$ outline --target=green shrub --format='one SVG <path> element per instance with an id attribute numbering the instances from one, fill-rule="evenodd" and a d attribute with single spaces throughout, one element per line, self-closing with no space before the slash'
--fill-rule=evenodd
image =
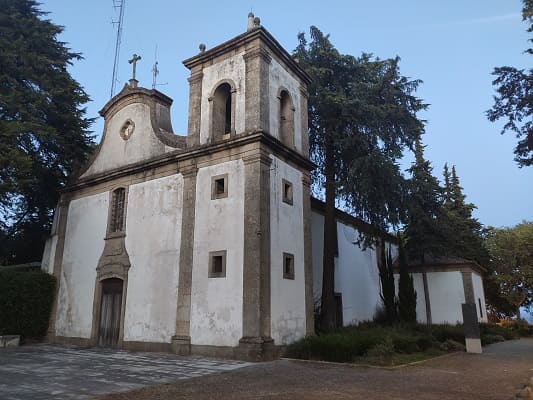
<path id="1" fill-rule="evenodd" d="M 55 292 L 56 282 L 54 277 L 42 271 L 31 271 L 27 272 L 15 271 L 0 271 L 0 335 L 20 335 L 24 338 L 40 339 L 46 334 Z"/>
<path id="2" fill-rule="evenodd" d="M 492 335 L 502 336 L 506 340 L 511 340 L 520 338 L 519 329 L 514 328 L 512 325 L 502 326 L 495 324 L 480 324 L 480 328 L 481 336 Z"/>
<path id="3" fill-rule="evenodd" d="M 465 341 L 464 336 L 464 331 L 462 325 L 451 325 L 444 324 L 440 325 L 432 325 L 428 327 L 429 330 L 434 338 L 439 342 L 444 342 L 448 340 L 452 340 L 456 342 L 463 343 L 463 345 Z"/>
<path id="4" fill-rule="evenodd" d="M 451 339 L 447 339 L 442 343 L 440 345 L 440 349 L 447 352 L 454 351 L 463 351 L 465 350 L 465 346 L 464 344 Z"/>
<path id="5" fill-rule="evenodd" d="M 417 341 L 419 337 L 415 336 L 411 336 L 404 334 L 396 334 L 392 339 L 393 346 L 395 351 L 399 353 L 403 353 L 407 354 L 414 353 L 420 351 Z"/>
<path id="6" fill-rule="evenodd" d="M 393 359 L 395 354 L 409 354 L 432 351 L 441 351 L 441 344 L 450 340 L 444 347 L 450 351 L 455 351 L 457 347 L 461 348 L 464 337 L 461 326 L 438 325 L 430 326 L 419 324 L 401 324 L 393 326 L 381 326 L 373 322 L 363 322 L 356 326 L 350 326 L 339 328 L 334 332 L 306 338 L 287 346 L 286 355 L 293 358 L 312 359 L 340 362 L 352 362 L 362 357 L 368 357 L 369 361 L 381 364 L 386 364 Z"/>
<path id="7" fill-rule="evenodd" d="M 386 337 L 383 341 L 377 344 L 369 350 L 368 350 L 366 355 L 370 360 L 375 362 L 379 364 L 391 364 L 393 357 L 395 353 L 395 346 L 391 337 Z"/>
<path id="8" fill-rule="evenodd" d="M 502 335 L 492 334 L 485 334 L 481 335 L 481 342 L 483 346 L 486 345 L 499 342 L 502 342 L 506 340 Z"/>
<path id="9" fill-rule="evenodd" d="M 366 332 L 363 331 L 359 332 L 348 332 L 323 334 L 319 336 L 313 336 L 305 338 L 288 346 L 286 352 L 287 357 L 306 359 L 314 359 L 337 362 L 351 362 L 357 357 L 365 355 L 369 349 L 379 343 L 382 339 L 380 334 L 375 334 L 370 331 Z"/>

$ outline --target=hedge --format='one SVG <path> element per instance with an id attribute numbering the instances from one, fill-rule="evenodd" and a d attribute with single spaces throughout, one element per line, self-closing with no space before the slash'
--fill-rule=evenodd
<path id="1" fill-rule="evenodd" d="M 47 329 L 55 293 L 56 281 L 53 276 L 41 271 L 32 271 L 24 272 L 7 270 L 9 271 L 0 271 L 0 335 L 20 335 L 24 338 L 39 339 L 45 336 Z"/>

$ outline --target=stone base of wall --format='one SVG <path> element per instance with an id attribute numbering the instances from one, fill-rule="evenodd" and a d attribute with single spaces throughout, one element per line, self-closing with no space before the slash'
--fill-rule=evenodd
<path id="1" fill-rule="evenodd" d="M 198 356 L 258 362 L 259 361 L 267 361 L 278 359 L 282 354 L 286 346 L 276 346 L 272 339 L 252 338 L 243 338 L 237 347 L 225 346 L 191 345 L 189 339 L 185 337 L 173 337 L 171 343 L 130 341 L 122 341 L 117 348 L 130 351 L 155 352 L 163 352 L 172 353 L 183 356 L 195 355 Z M 70 337 L 56 336 L 47 339 L 49 343 L 87 347 L 96 347 L 94 341 L 88 338 Z"/>
<path id="2" fill-rule="evenodd" d="M 92 339 L 86 338 L 74 337 L 54 336 L 52 337 L 48 337 L 47 339 L 49 343 L 55 344 L 68 345 L 72 345 L 86 347 L 92 346 L 94 345 L 91 340 Z"/>
<path id="3" fill-rule="evenodd" d="M 0 336 L 0 349 L 6 348 L 17 347 L 19 346 L 20 342 L 20 335 L 3 335 L 5 336 Z"/>

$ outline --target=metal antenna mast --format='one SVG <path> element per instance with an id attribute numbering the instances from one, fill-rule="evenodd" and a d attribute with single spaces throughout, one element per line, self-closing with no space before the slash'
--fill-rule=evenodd
<path id="1" fill-rule="evenodd" d="M 123 19 L 125 6 L 125 0 L 112 0 L 114 8 L 119 10 L 119 17 L 118 21 L 112 21 L 113 25 L 117 25 L 117 34 L 116 39 L 114 60 L 112 80 L 111 91 L 111 97 L 113 97 L 115 90 L 117 79 L 117 74 L 119 59 L 122 30 Z"/>

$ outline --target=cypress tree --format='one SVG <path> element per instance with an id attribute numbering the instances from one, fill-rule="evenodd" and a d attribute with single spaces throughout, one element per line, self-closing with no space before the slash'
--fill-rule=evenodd
<path id="1" fill-rule="evenodd" d="M 391 253 L 389 247 L 388 256 L 385 249 L 386 243 L 382 239 L 380 249 L 380 257 L 381 261 L 378 265 L 381 285 L 381 291 L 380 295 L 386 315 L 387 323 L 392 324 L 397 321 L 397 303 L 395 293 L 395 285 Z"/>
<path id="2" fill-rule="evenodd" d="M 423 263 L 426 255 L 439 256 L 446 253 L 445 237 L 442 226 L 442 209 L 443 191 L 438 181 L 432 174 L 432 168 L 430 162 L 425 160 L 423 152 L 424 147 L 418 139 L 414 148 L 415 161 L 408 170 L 411 175 L 409 183 L 409 201 L 407 207 L 408 212 L 407 221 L 407 226 L 405 231 L 406 241 L 405 247 L 410 259 L 416 259 Z"/>
<path id="3" fill-rule="evenodd" d="M 483 243 L 483 227 L 476 218 L 472 217 L 472 212 L 476 208 L 474 204 L 466 202 L 466 198 L 454 165 L 449 174 L 447 166 L 445 165 L 444 178 L 446 183 L 445 192 L 445 200 L 443 205 L 444 215 L 444 227 L 448 254 L 476 261 L 485 265 L 488 261 L 488 254 Z"/>
<path id="4" fill-rule="evenodd" d="M 399 320 L 408 323 L 416 323 L 416 312 L 417 294 L 414 288 L 413 279 L 412 275 L 408 272 L 408 264 L 403 242 L 403 238 L 399 234 L 399 245 L 398 249 L 399 253 L 399 278 L 398 301 Z"/>

